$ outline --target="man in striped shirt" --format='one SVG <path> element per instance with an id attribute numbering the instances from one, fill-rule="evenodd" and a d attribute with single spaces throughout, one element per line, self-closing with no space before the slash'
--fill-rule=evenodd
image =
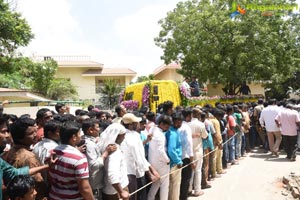
<path id="1" fill-rule="evenodd" d="M 51 187 L 49 197 L 50 195 L 50 199 L 55 199 L 59 200 L 63 199 L 66 200 L 68 199 L 77 200 L 81 199 L 90 200 L 94 199 L 91 187 L 89 183 L 89 174 L 87 158 L 75 147 L 80 141 L 80 126 L 78 123 L 71 121 L 67 121 L 61 129 L 60 135 L 61 137 L 61 145 L 57 146 L 54 151 L 58 160 L 50 169 L 49 172 Z"/>

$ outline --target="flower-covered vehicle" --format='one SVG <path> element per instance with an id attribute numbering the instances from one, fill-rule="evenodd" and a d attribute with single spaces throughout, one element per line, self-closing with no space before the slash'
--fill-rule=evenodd
<path id="1" fill-rule="evenodd" d="M 198 105 L 203 106 L 206 104 L 210 104 L 214 106 L 216 102 L 224 103 L 245 102 L 256 102 L 260 98 L 264 98 L 264 95 L 238 95 L 216 96 L 211 97 L 207 96 L 191 97 L 186 88 L 182 84 L 178 84 L 174 81 L 170 80 L 150 80 L 152 81 L 147 81 L 129 85 L 120 95 L 119 103 L 125 106 L 129 110 L 134 110 L 142 107 L 143 106 L 148 106 L 151 110 L 155 112 L 158 105 L 166 101 L 171 101 L 174 103 L 174 107 L 181 105 L 186 106 L 194 106 Z"/>
<path id="2" fill-rule="evenodd" d="M 181 97 L 178 85 L 175 81 L 169 80 L 150 80 L 152 81 L 147 81 L 130 85 L 126 87 L 124 93 L 120 95 L 120 104 L 123 104 L 126 108 L 126 105 L 130 106 L 132 110 L 133 103 L 135 108 L 137 107 L 135 102 L 139 103 L 138 104 L 138 108 L 141 108 L 143 106 L 148 106 L 151 110 L 155 112 L 158 105 L 168 100 L 173 102 L 175 107 L 181 104 Z"/>

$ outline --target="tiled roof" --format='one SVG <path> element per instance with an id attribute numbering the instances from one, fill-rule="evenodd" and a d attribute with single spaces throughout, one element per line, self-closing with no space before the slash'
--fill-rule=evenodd
<path id="1" fill-rule="evenodd" d="M 81 75 L 83 76 L 135 76 L 137 73 L 134 71 L 128 68 L 104 68 L 102 69 L 92 69 L 88 70 Z"/>
<path id="2" fill-rule="evenodd" d="M 166 69 L 179 69 L 181 68 L 180 64 L 175 63 L 171 63 L 167 65 L 165 64 L 164 64 L 160 66 L 154 70 L 153 74 L 156 75 L 165 70 Z"/>
<path id="3" fill-rule="evenodd" d="M 103 74 L 129 74 L 136 75 L 136 72 L 128 68 L 103 68 L 102 73 Z"/>

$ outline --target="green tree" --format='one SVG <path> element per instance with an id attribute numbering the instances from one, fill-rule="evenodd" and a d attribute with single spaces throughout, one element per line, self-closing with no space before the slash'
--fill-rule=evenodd
<path id="1" fill-rule="evenodd" d="M 104 81 L 104 83 L 103 87 L 100 88 L 100 92 L 102 96 L 101 99 L 103 104 L 109 107 L 110 110 L 113 106 L 117 105 L 118 101 L 119 95 L 122 89 L 122 87 L 118 85 L 118 84 L 115 80 L 111 79 L 108 79 Z"/>
<path id="2" fill-rule="evenodd" d="M 220 83 L 224 85 L 224 90 L 226 94 L 236 94 L 238 88 L 244 80 L 250 82 L 256 80 L 268 81 L 278 79 L 283 80 L 291 74 L 295 69 L 299 67 L 300 56 L 299 51 L 299 33 L 300 19 L 299 15 L 289 15 L 289 12 L 282 12 L 282 16 L 275 15 L 268 17 L 262 16 L 261 11 L 249 11 L 244 15 L 239 15 L 234 18 L 229 18 L 232 12 L 231 1 L 223 0 L 214 0 L 212 4 L 210 0 L 192 0 L 178 3 L 175 9 L 167 14 L 167 17 L 163 19 L 159 22 L 162 28 L 158 36 L 155 40 L 156 44 L 163 49 L 164 53 L 162 57 L 166 64 L 175 61 L 180 62 L 183 68 L 178 72 L 185 76 L 195 75 L 202 82 Z M 268 1 L 263 4 L 286 4 L 292 2 L 286 0 Z M 243 5 L 259 2 L 254 0 L 246 1 L 242 0 L 237 2 Z"/>
<path id="3" fill-rule="evenodd" d="M 0 73 L 2 74 L 7 72 L 11 72 L 15 70 L 14 66 L 16 51 L 18 47 L 27 46 L 33 37 L 31 29 L 26 20 L 22 17 L 20 13 L 14 11 L 10 8 L 8 3 L 4 0 L 0 0 L 0 58 Z"/>
<path id="4" fill-rule="evenodd" d="M 58 100 L 76 99 L 78 95 L 76 88 L 69 80 L 63 79 L 55 79 L 55 75 L 58 67 L 57 62 L 51 59 L 41 62 L 33 62 L 30 58 L 24 57 L 18 57 L 13 60 L 12 67 L 16 69 L 12 72 L 0 74 L 0 87 L 23 89 L 38 93 L 42 95 L 51 99 Z"/>
<path id="5" fill-rule="evenodd" d="M 33 69 L 35 64 L 32 60 L 26 57 L 16 57 L 11 60 L 10 67 L 15 70 L 8 72 L 7 70 L 5 73 L 1 73 L 0 76 L 0 87 L 12 88 L 21 89 L 25 89 L 30 90 L 31 88 L 31 84 L 33 78 L 35 78 L 31 76 L 31 69 Z"/>
<path id="6" fill-rule="evenodd" d="M 151 74 L 147 76 L 141 76 L 137 77 L 136 83 L 143 82 L 145 81 L 154 80 L 154 76 L 155 75 Z"/>
<path id="7" fill-rule="evenodd" d="M 57 62 L 52 59 L 50 59 L 42 62 L 34 63 L 29 69 L 28 75 L 30 78 L 30 83 L 32 90 L 41 94 L 45 96 L 47 96 L 47 92 L 50 87 L 51 84 L 55 78 L 54 75 L 56 74 L 57 68 L 58 67 Z"/>
<path id="8" fill-rule="evenodd" d="M 289 76 L 284 77 L 278 76 L 275 80 L 275 78 L 270 82 L 266 84 L 266 89 L 267 87 L 266 93 L 266 97 L 269 98 L 274 98 L 279 99 L 288 98 L 290 94 L 299 95 L 300 93 L 300 81 L 299 83 L 300 77 L 300 71 L 298 70 L 296 70 L 296 71 L 289 75 Z"/>
<path id="9" fill-rule="evenodd" d="M 78 96 L 78 94 L 75 86 L 69 80 L 61 78 L 57 79 L 55 79 L 51 82 L 49 87 L 47 91 L 47 97 L 54 100 L 76 100 Z"/>

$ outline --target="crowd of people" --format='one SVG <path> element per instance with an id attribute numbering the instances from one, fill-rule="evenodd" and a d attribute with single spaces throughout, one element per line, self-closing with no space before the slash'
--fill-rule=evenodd
<path id="1" fill-rule="evenodd" d="M 284 149 L 287 155 L 287 160 L 295 161 L 298 148 L 300 119 L 299 113 L 300 103 L 294 100 L 277 102 L 273 99 L 265 102 L 261 99 L 256 103 L 247 103 L 221 104 L 190 107 L 173 107 L 172 101 L 167 101 L 159 105 L 156 113 L 150 111 L 146 106 L 137 111 L 127 112 L 124 106 L 115 106 L 115 116 L 108 112 L 103 112 L 91 105 L 87 110 L 76 110 L 75 115 L 70 114 L 66 106 L 62 104 L 57 104 L 54 111 L 47 108 L 39 109 L 35 117 L 25 114 L 18 117 L 11 114 L 5 114 L 5 110 L 0 107 L 0 149 L 1 153 L 0 166 L 0 183 L 2 187 L 0 199 L 22 200 L 43 199 L 60 199 L 137 200 L 185 200 L 190 196 L 200 196 L 204 194 L 203 190 L 211 188 L 213 180 L 222 176 L 230 166 L 235 165 L 256 147 L 264 148 L 265 153 L 271 152 L 270 156 L 278 157 L 280 149 Z"/>

